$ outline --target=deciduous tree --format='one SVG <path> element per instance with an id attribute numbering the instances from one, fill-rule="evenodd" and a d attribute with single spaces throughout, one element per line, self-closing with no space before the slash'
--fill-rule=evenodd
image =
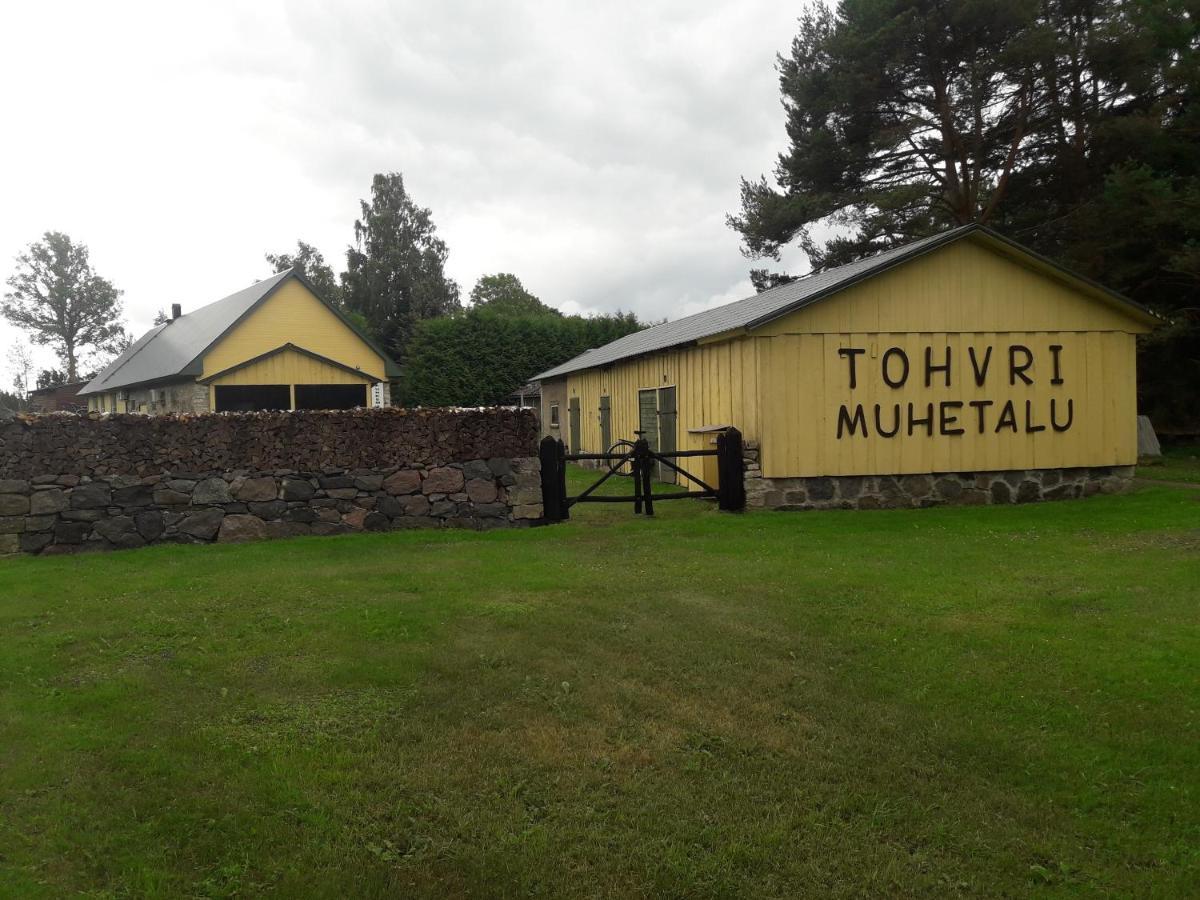
<path id="1" fill-rule="evenodd" d="M 68 381 L 77 380 L 80 355 L 89 350 L 108 353 L 122 338 L 120 291 L 92 270 L 86 245 L 74 243 L 65 233 L 47 231 L 41 240 L 30 245 L 26 252 L 17 257 L 17 270 L 8 280 L 9 291 L 0 307 L 0 311 L 10 322 L 28 331 L 33 343 L 52 346 L 65 368 Z"/>
<path id="2" fill-rule="evenodd" d="M 342 305 L 342 287 L 338 277 L 324 259 L 323 255 L 314 247 L 298 239 L 296 251 L 292 253 L 265 254 L 265 259 L 273 267 L 274 273 L 295 267 L 309 280 L 324 299 L 338 306 Z"/>
<path id="3" fill-rule="evenodd" d="M 437 234 L 430 210 L 417 205 L 408 194 L 401 173 L 376 174 L 373 180 L 370 201 L 361 201 L 361 216 L 354 225 L 355 243 L 347 252 L 347 270 L 343 277 L 345 307 L 362 315 L 388 351 L 398 360 L 403 360 L 409 338 L 418 322 L 450 313 L 461 308 L 458 285 L 444 273 L 448 251 L 445 243 Z"/>

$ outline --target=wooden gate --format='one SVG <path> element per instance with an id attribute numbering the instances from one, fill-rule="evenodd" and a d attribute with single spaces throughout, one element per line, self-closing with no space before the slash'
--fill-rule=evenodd
<path id="1" fill-rule="evenodd" d="M 688 498 L 716 498 L 720 510 L 739 511 L 745 507 L 744 475 L 741 433 L 734 427 L 718 434 L 716 449 L 663 452 L 653 450 L 644 434 L 625 452 L 603 453 L 569 453 L 561 438 L 545 437 L 540 444 L 541 480 L 544 519 L 551 522 L 567 520 L 571 506 L 585 502 L 633 502 L 635 514 L 654 515 L 654 502 Z M 566 484 L 566 466 L 568 462 L 585 460 L 606 463 L 608 468 L 596 481 L 576 496 L 568 496 Z M 676 465 L 674 461 L 686 457 L 717 457 L 719 486 L 714 487 Z M 651 491 L 653 473 L 658 466 L 697 485 L 695 489 L 656 494 Z M 596 490 L 621 468 L 632 465 L 633 494 L 616 496 L 594 494 Z"/>

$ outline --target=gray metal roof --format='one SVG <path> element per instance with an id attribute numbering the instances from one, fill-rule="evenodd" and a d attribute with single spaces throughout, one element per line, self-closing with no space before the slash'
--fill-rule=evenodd
<path id="1" fill-rule="evenodd" d="M 293 272 L 288 269 L 215 302 L 153 328 L 135 342 L 79 393 L 86 394 L 179 376 L 198 375 L 202 356 L 207 349 L 245 314 Z"/>
<path id="2" fill-rule="evenodd" d="M 536 375 L 535 379 L 551 378 L 688 343 L 728 331 L 764 324 L 777 316 L 797 309 L 886 266 L 935 245 L 972 226 L 965 227 L 916 241 L 849 264 L 808 275 L 750 297 L 633 333 L 596 349 L 589 350 L 565 363 Z"/>
<path id="3" fill-rule="evenodd" d="M 176 378 L 197 377 L 202 373 L 203 354 L 243 317 L 268 297 L 289 277 L 295 277 L 379 353 L 385 361 L 386 375 L 399 374 L 394 362 L 338 310 L 322 298 L 307 280 L 294 269 L 288 269 L 178 318 L 154 327 L 135 342 L 84 388 L 78 393 L 87 394 Z"/>
<path id="4" fill-rule="evenodd" d="M 1044 258 L 984 226 L 968 224 L 838 267 L 811 274 L 747 298 L 676 320 L 654 326 L 621 338 L 599 348 L 588 350 L 567 362 L 536 375 L 534 379 L 547 379 L 694 342 L 700 339 L 740 329 L 752 329 L 816 302 L 865 278 L 971 234 L 979 234 L 1046 265 L 1062 275 L 1103 294 L 1115 303 L 1148 319 L 1157 318 L 1142 306 Z"/>

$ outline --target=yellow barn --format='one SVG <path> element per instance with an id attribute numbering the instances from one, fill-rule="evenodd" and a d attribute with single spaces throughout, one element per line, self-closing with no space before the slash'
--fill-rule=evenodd
<path id="1" fill-rule="evenodd" d="M 324 299 L 297 269 L 289 269 L 185 315 L 174 304 L 171 318 L 145 334 L 80 391 L 90 410 L 155 414 L 173 412 L 246 411 L 270 409 L 337 409 L 389 404 L 388 382 L 399 374 L 396 364 L 333 305 Z"/>
<path id="2" fill-rule="evenodd" d="M 1161 321 L 1148 310 L 983 227 L 970 224 L 842 267 L 816 273 L 749 298 L 629 335 L 541 374 L 543 432 L 563 439 L 570 451 L 597 452 L 640 431 L 660 450 L 702 449 L 722 427 L 738 427 L 749 450 L 747 492 L 751 502 L 772 507 L 918 505 L 953 501 L 983 503 L 1065 496 L 1117 489 L 1137 459 L 1135 337 Z M 699 476 L 702 457 L 683 466 Z"/>

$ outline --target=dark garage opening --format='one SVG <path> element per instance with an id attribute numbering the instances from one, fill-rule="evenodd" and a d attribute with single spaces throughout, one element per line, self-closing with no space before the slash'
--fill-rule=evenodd
<path id="1" fill-rule="evenodd" d="M 367 406 L 367 384 L 297 385 L 295 387 L 295 399 L 296 409 L 326 410 L 331 409 L 348 409 Z"/>
<path id="2" fill-rule="evenodd" d="M 219 412 L 243 412 L 265 410 L 286 410 L 290 408 L 290 389 L 288 385 L 217 385 L 215 389 L 215 409 Z"/>

